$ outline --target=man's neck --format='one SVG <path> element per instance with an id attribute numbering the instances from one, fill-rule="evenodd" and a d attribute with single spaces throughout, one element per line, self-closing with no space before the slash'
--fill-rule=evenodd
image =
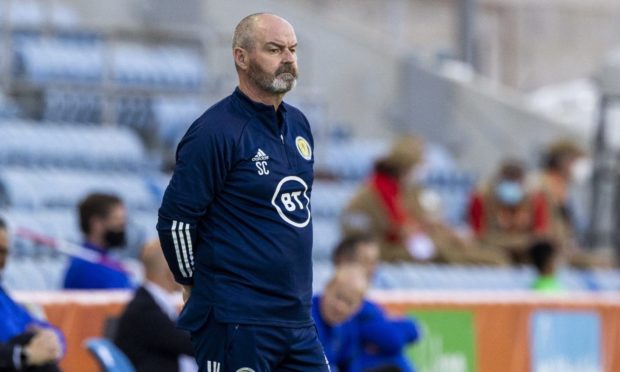
<path id="1" fill-rule="evenodd" d="M 247 96 L 253 101 L 267 105 L 273 106 L 275 111 L 277 111 L 282 101 L 283 101 L 284 93 L 280 94 L 268 93 L 245 80 L 247 79 L 240 79 L 239 84 L 239 89 Z"/>
<path id="2" fill-rule="evenodd" d="M 97 247 L 105 251 L 106 250 L 105 244 L 102 238 L 93 236 L 86 236 L 86 243 Z"/>

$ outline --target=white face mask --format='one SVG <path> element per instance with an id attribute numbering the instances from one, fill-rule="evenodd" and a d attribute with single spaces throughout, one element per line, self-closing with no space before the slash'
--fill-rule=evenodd
<path id="1" fill-rule="evenodd" d="M 591 178 L 593 171 L 593 166 L 591 160 L 586 158 L 578 158 L 574 163 L 571 168 L 571 177 L 572 181 L 578 184 L 583 184 Z"/>

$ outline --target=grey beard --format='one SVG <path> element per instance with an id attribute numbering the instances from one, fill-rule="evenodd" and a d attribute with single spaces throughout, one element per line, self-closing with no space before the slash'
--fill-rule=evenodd
<path id="1" fill-rule="evenodd" d="M 292 71 L 276 71 L 275 77 L 266 73 L 257 66 L 251 66 L 249 73 L 249 77 L 258 87 L 267 92 L 275 94 L 283 94 L 295 87 L 297 77 Z"/>
<path id="2" fill-rule="evenodd" d="M 272 93 L 285 93 L 293 89 L 296 85 L 297 78 L 293 77 L 292 79 L 286 79 L 279 77 L 275 77 L 269 85 L 268 90 Z M 292 76 L 291 74 L 288 75 Z"/>

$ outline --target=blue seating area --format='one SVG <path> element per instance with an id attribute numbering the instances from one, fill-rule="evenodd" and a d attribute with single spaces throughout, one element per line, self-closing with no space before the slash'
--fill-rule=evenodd
<path id="1" fill-rule="evenodd" d="M 375 278 L 374 288 L 378 289 L 445 290 L 485 290 L 506 291 L 529 290 L 536 277 L 535 271 L 529 267 L 515 267 L 507 268 L 476 266 L 457 266 L 404 264 L 381 264 Z M 617 291 L 620 287 L 620 274 L 615 270 L 599 270 L 591 273 L 573 269 L 564 269 L 559 272 L 559 281 L 566 291 Z M 329 279 L 333 271 L 333 267 L 327 262 L 315 262 L 313 287 L 316 293 L 321 290 Z"/>
<path id="2" fill-rule="evenodd" d="M 31 168 L 48 167 L 68 168 L 105 171 L 134 171 L 142 169 L 148 161 L 145 150 L 138 136 L 131 130 L 124 128 L 84 125 L 80 126 L 50 123 L 42 123 L 14 120 L 0 122 L 0 165 L 7 166 L 18 166 Z"/>
<path id="3" fill-rule="evenodd" d="M 30 168 L 21 168 L 5 167 L 0 170 L 0 182 L 4 191 L 4 203 L 12 207 L 23 209 L 70 208 L 75 206 L 79 200 L 91 192 L 105 192 L 114 193 L 122 197 L 131 209 L 144 210 L 153 210 L 157 207 L 159 202 L 149 189 L 143 177 L 130 173 L 108 172 L 86 172 L 81 170 L 49 169 L 34 170 Z"/>
<path id="4" fill-rule="evenodd" d="M 204 78 L 202 58 L 195 50 L 173 46 L 146 46 L 141 44 L 124 42 L 116 44 L 113 50 L 113 80 L 123 85 L 154 86 L 173 88 L 200 88 Z"/>
<path id="5" fill-rule="evenodd" d="M 57 81 L 92 82 L 100 81 L 104 75 L 104 43 L 96 36 L 87 38 L 79 35 L 74 37 L 52 38 L 39 35 L 25 34 L 27 35 L 18 35 L 14 38 L 15 62 L 14 72 L 20 77 L 34 83 L 43 83 Z"/>
<path id="6" fill-rule="evenodd" d="M 11 99 L 1 92 L 0 93 L 0 119 L 12 119 L 20 117 L 21 115 L 20 111 L 16 104 Z"/>
<path id="7" fill-rule="evenodd" d="M 50 37 L 45 35 L 28 33 L 15 35 L 14 40 L 14 73 L 19 77 L 29 82 L 39 84 L 59 82 L 64 83 L 102 83 L 104 79 L 123 86 L 134 87 L 154 87 L 176 89 L 198 89 L 204 84 L 204 69 L 201 55 L 193 48 L 170 45 L 147 45 L 138 43 L 109 41 L 96 34 L 82 32 L 78 33 L 66 33 L 59 36 Z M 106 67 L 105 60 L 111 55 L 111 65 Z M 107 76 L 106 68 L 112 70 Z"/>

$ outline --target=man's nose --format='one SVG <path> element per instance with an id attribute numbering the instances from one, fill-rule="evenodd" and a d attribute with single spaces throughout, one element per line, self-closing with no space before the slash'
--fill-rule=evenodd
<path id="1" fill-rule="evenodd" d="M 295 56 L 290 50 L 286 49 L 282 55 L 284 56 L 282 58 L 284 63 L 293 63 L 295 60 Z"/>

